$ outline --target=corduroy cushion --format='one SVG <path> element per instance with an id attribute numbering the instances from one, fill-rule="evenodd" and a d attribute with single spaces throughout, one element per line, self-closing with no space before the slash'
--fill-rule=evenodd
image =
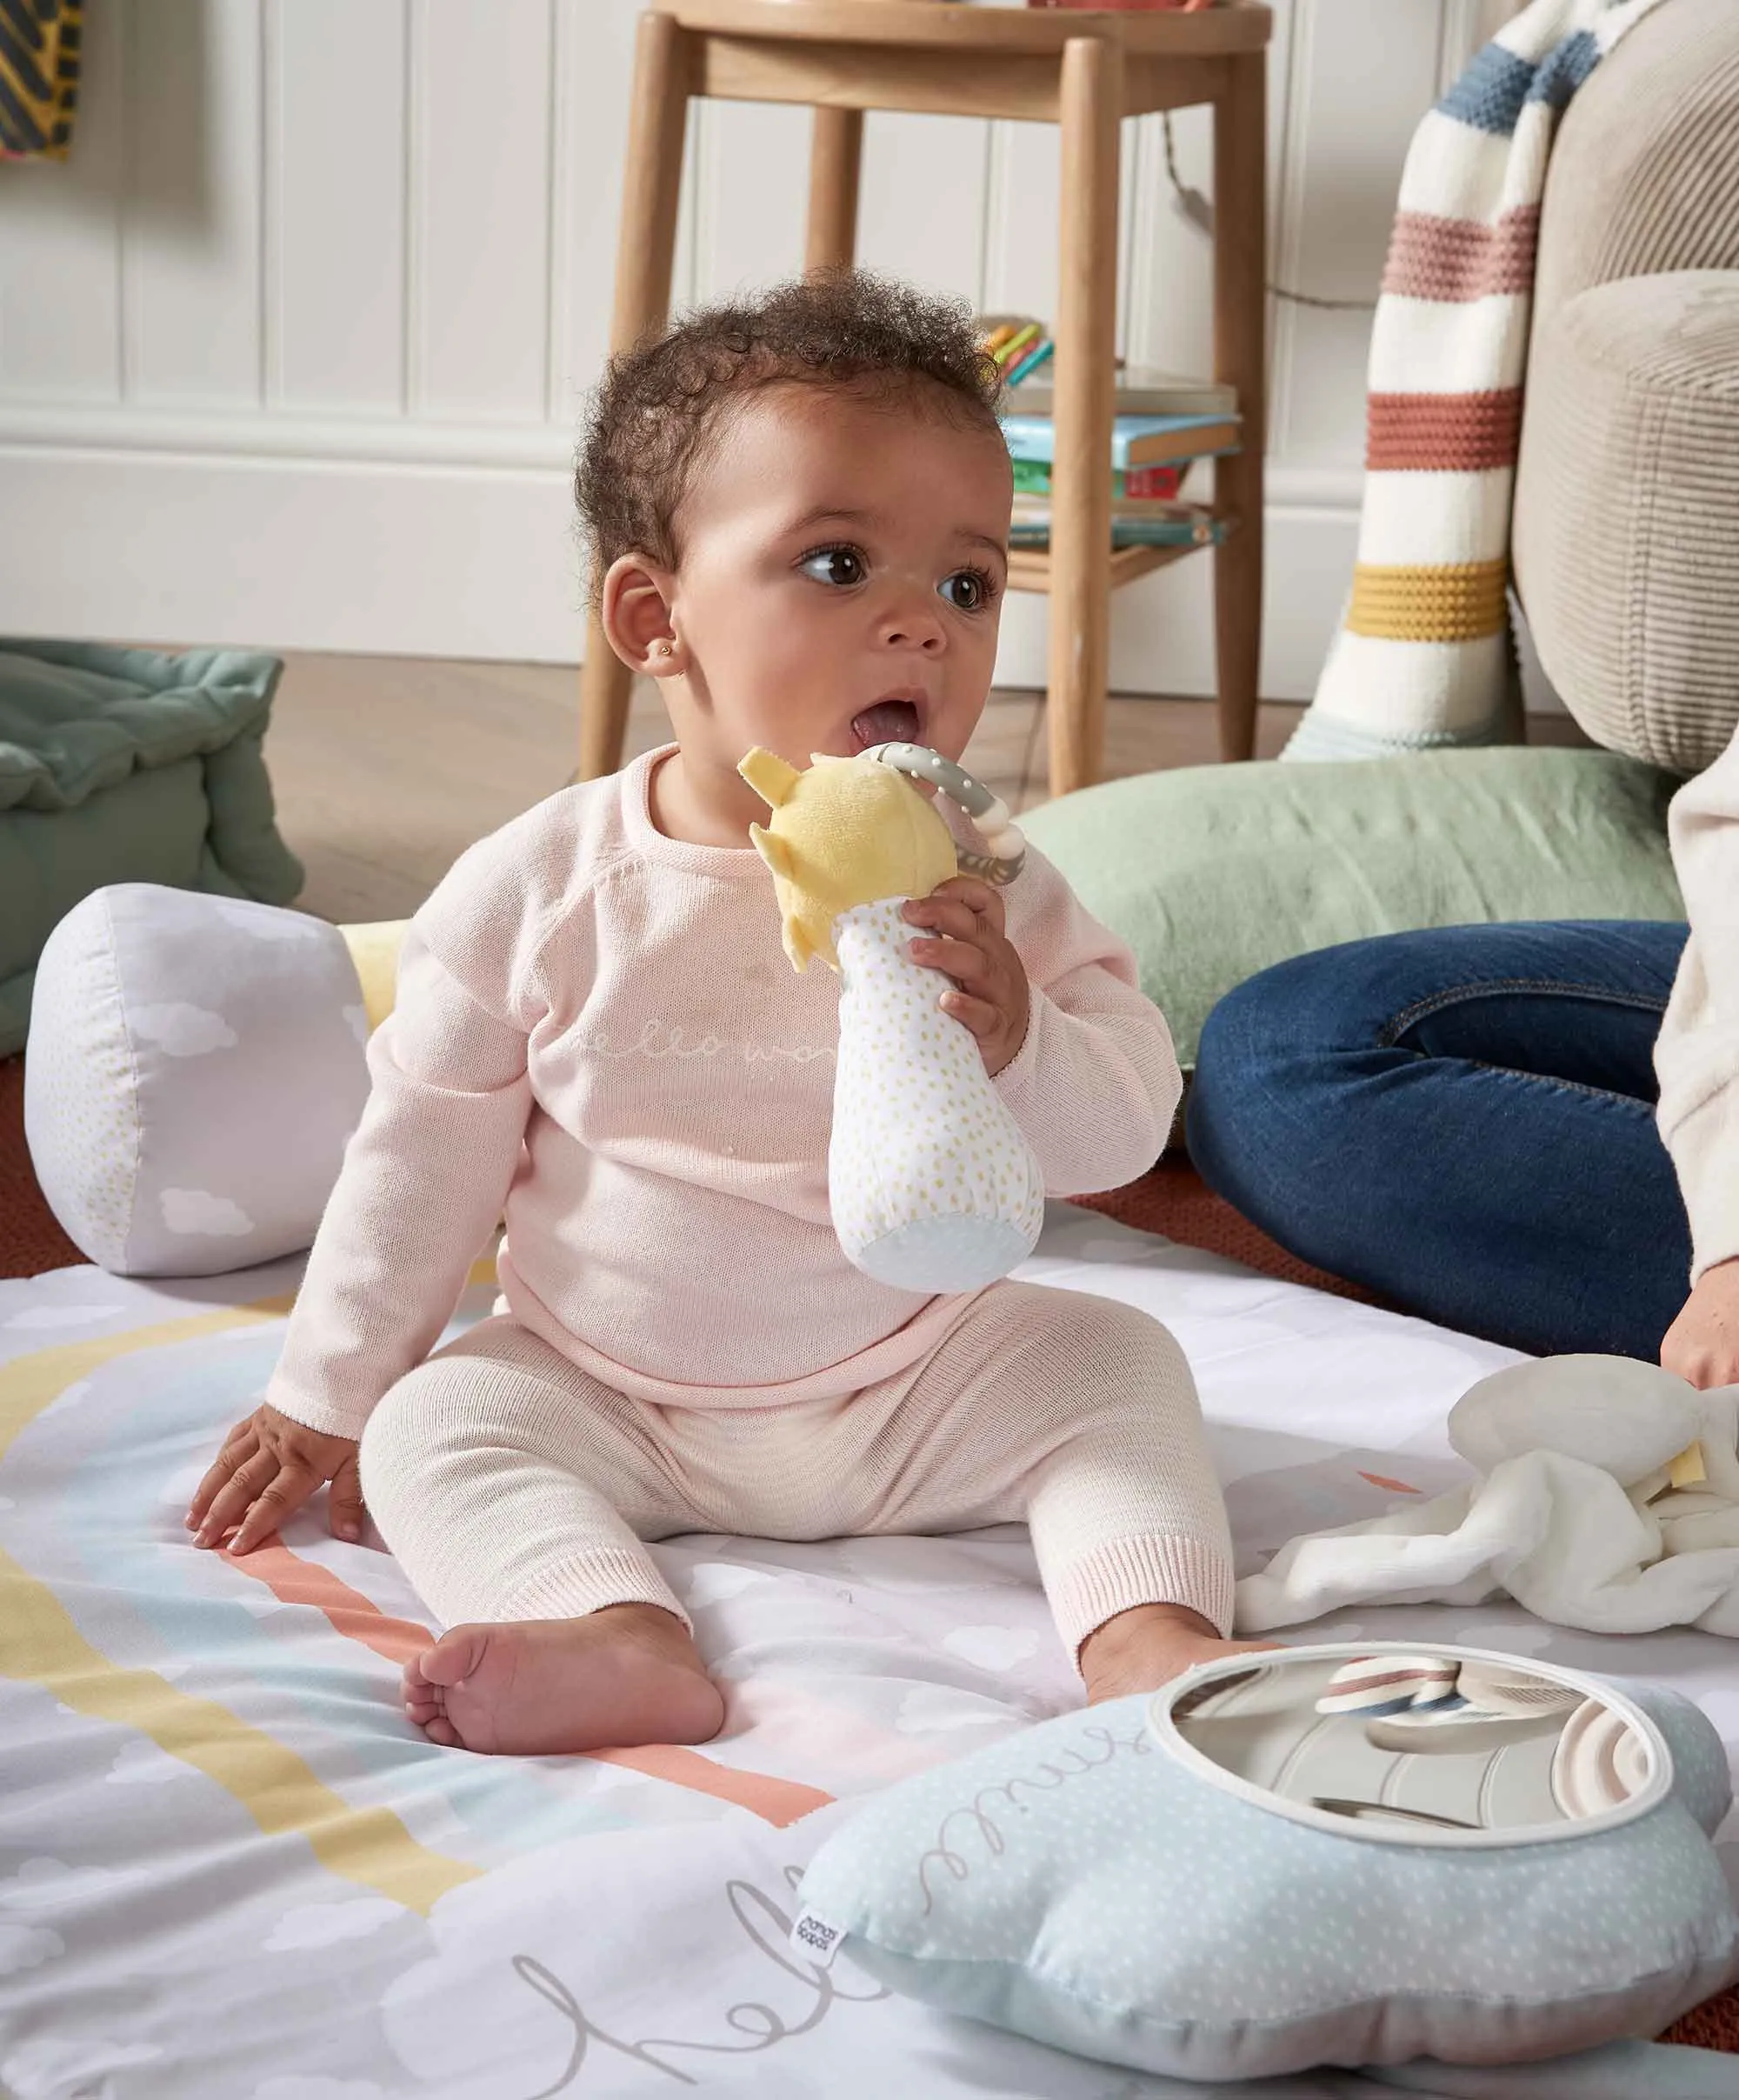
<path id="1" fill-rule="evenodd" d="M 1702 770 L 1728 746 L 1739 713 L 1739 270 L 1688 270 L 1612 281 L 1582 291 L 1556 311 L 1536 333 L 1517 486 L 1514 549 L 1520 590 L 1542 667 L 1582 728 L 1602 746 L 1683 774 Z"/>
<path id="2" fill-rule="evenodd" d="M 1594 287 L 1665 273 L 1739 270 L 1739 7 L 1731 0 L 1674 0 L 1642 19 L 1589 79 L 1566 110 L 1554 148 L 1542 206 L 1528 397 L 1516 494 L 1512 549 L 1515 577 L 1547 672 L 1588 733 L 1612 748 L 1688 771 L 1699 770 L 1723 747 L 1739 716 L 1730 624 L 1721 639 L 1710 563 L 1723 534 L 1731 556 L 1736 426 L 1725 421 L 1725 457 L 1687 460 L 1682 441 L 1654 460 L 1602 437 L 1597 426 L 1616 385 L 1609 377 L 1600 401 L 1583 397 L 1584 361 L 1561 351 L 1567 306 Z M 1627 625 L 1634 603 L 1611 586 L 1627 561 L 1629 586 L 1661 593 L 1649 620 Z M 1656 504 L 1663 499 L 1696 537 L 1682 546 L 1669 537 Z M 1691 656 L 1673 630 L 1688 603 L 1697 626 Z M 1576 340 L 1585 342 L 1598 317 L 1619 308 L 1578 311 Z M 1644 545 L 1663 562 L 1651 577 L 1636 563 Z M 1729 514 L 1708 530 L 1725 477 Z M 1675 438 L 1689 437 L 1685 403 L 1676 403 Z M 1628 478 L 1628 470 L 1665 471 L 1665 484 Z M 1703 430 L 1719 411 L 1705 399 L 1694 419 Z M 1659 371 L 1647 380 L 1651 402 L 1662 403 Z M 1722 690 L 1719 654 L 1724 646 L 1729 675 Z M 1688 463 L 1689 483 L 1670 478 Z"/>
<path id="3" fill-rule="evenodd" d="M 1552 152 L 1542 203 L 1533 323 L 1536 336 L 1566 302 L 1592 286 L 1619 278 L 1683 270 L 1739 268 L 1739 10 L 1731 0 L 1672 0 L 1640 21 L 1585 82 L 1565 110 Z M 1533 413 L 1535 376 L 1530 373 L 1529 413 Z"/>

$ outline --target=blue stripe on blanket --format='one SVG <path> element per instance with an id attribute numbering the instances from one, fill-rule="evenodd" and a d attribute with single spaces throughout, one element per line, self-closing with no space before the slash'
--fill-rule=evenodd
<path id="1" fill-rule="evenodd" d="M 1496 43 L 1489 43 L 1480 50 L 1436 106 L 1440 113 L 1489 133 L 1506 137 L 1514 131 L 1519 115 L 1533 88 L 1538 69 Z"/>
<path id="2" fill-rule="evenodd" d="M 1569 36 L 1556 45 L 1538 67 L 1527 97 L 1530 102 L 1548 102 L 1553 108 L 1562 110 L 1587 79 L 1599 61 L 1600 54 L 1596 37 L 1584 30 Z"/>

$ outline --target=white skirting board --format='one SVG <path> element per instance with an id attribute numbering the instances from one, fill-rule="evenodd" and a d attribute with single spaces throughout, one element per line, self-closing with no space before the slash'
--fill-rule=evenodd
<path id="1" fill-rule="evenodd" d="M 0 633 L 131 642 L 570 663 L 583 653 L 583 572 L 564 442 L 545 432 L 335 424 L 269 435 L 208 417 L 161 418 L 157 430 L 98 411 L 29 423 L 14 410 L 0 426 Z M 1357 472 L 1271 472 L 1263 695 L 1300 700 L 1310 694 L 1350 577 L 1357 523 Z M 1119 591 L 1113 614 L 1112 687 L 1120 692 L 1208 693 L 1213 690 L 1211 558 L 1204 554 Z M 1045 609 L 1042 599 L 1012 593 L 1005 609 L 998 682 L 1032 688 L 1045 683 Z"/>

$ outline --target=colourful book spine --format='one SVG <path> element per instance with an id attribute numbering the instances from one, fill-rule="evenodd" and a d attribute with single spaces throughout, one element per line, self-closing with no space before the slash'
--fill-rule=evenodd
<path id="1" fill-rule="evenodd" d="M 1157 417 L 1119 417 L 1115 419 L 1112 435 L 1113 467 L 1126 470 L 1131 463 L 1129 451 L 1145 440 L 1181 438 L 1191 430 L 1217 430 L 1236 423 L 1236 418 L 1221 415 L 1207 414 Z M 1054 455 L 1054 426 L 1051 417 L 1006 415 L 1000 420 L 1009 450 L 1014 458 L 1049 463 Z"/>
<path id="2" fill-rule="evenodd" d="M 1174 499 L 1178 496 L 1186 470 L 1183 465 L 1161 465 L 1113 471 L 1113 499 L 1126 497 Z M 1017 459 L 1013 461 L 1015 494 L 1048 496 L 1052 489 L 1050 463 Z"/>

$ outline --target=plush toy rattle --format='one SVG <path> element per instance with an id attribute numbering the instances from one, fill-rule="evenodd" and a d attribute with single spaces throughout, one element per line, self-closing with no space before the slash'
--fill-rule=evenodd
<path id="1" fill-rule="evenodd" d="M 937 972 L 910 957 L 902 907 L 963 870 L 1004 884 L 1019 874 L 1025 846 L 1003 803 L 956 764 L 923 746 L 890 742 L 845 758 L 815 753 L 806 771 L 757 746 L 738 769 L 772 810 L 767 827 L 750 826 L 750 837 L 772 871 L 788 957 L 800 972 L 817 955 L 843 979 L 829 1174 L 832 1218 L 843 1252 L 862 1271 L 894 1288 L 929 1292 L 974 1290 L 1005 1275 L 1033 1250 L 1043 1222 L 1043 1182 L 1041 1166 L 985 1071 L 976 1038 L 938 1005 Z M 943 819 L 905 776 L 930 780 L 977 822 L 991 850 L 986 856 L 961 851 Z"/>
<path id="2" fill-rule="evenodd" d="M 1505 1594 L 1544 1620 L 1599 1632 L 1649 1631 L 1681 1623 L 1739 1638 L 1739 1385 L 1700 1392 L 1661 1367 L 1616 1357 L 1575 1355 L 1517 1363 L 1478 1381 L 1449 1412 L 1449 1441 L 1479 1477 L 1433 1499 L 1417 1498 L 1383 1517 L 1293 1540 L 1237 1586 L 1238 1630 L 1260 1633 L 1356 1604 L 1436 1601 L 1466 1606 Z"/>

